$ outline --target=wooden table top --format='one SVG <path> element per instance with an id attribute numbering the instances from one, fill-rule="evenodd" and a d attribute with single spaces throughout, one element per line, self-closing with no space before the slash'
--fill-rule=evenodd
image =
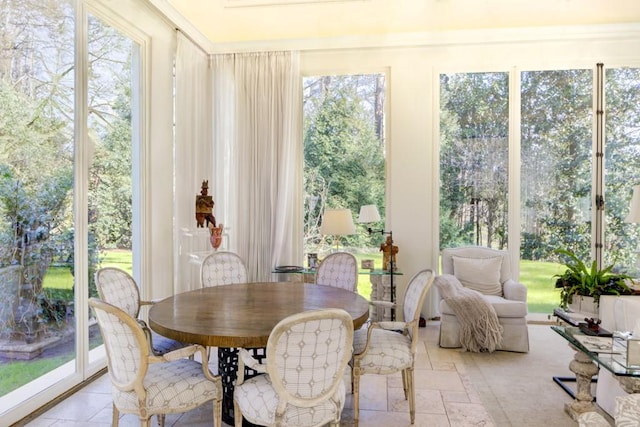
<path id="1" fill-rule="evenodd" d="M 290 315 L 310 310 L 326 308 L 342 308 L 351 315 L 356 329 L 361 327 L 369 318 L 369 306 L 367 300 L 354 292 L 332 287 L 305 283 L 287 282 L 262 282 L 211 287 L 182 293 L 165 299 L 153 305 L 149 312 L 148 319 L 150 327 L 159 334 L 184 342 L 201 344 L 205 346 L 253 348 L 266 346 L 270 332 L 279 321 Z"/>

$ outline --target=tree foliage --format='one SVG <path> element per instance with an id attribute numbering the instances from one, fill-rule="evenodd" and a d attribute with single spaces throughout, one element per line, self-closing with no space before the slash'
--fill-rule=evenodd
<path id="1" fill-rule="evenodd" d="M 323 241 L 319 232 L 322 212 L 327 208 L 350 208 L 356 215 L 361 205 L 376 204 L 383 213 L 385 188 L 384 160 L 383 115 L 384 77 L 379 75 L 358 75 L 354 76 L 324 76 L 305 79 L 305 89 L 304 110 L 305 114 L 304 141 L 305 246 L 317 246 Z M 346 241 L 346 245 L 367 244 L 364 237 L 350 236 Z"/>
<path id="2" fill-rule="evenodd" d="M 593 118 L 593 71 L 585 69 L 521 72 L 520 117 L 520 177 L 521 259 L 559 261 L 556 248 L 567 248 L 582 259 L 590 259 L 592 244 L 591 202 L 595 196 L 592 190 L 595 157 L 592 148 Z M 509 118 L 507 73 L 461 73 L 441 76 L 441 201 L 441 247 L 469 244 L 478 244 L 502 248 L 506 243 L 506 230 L 509 211 L 517 208 L 508 206 L 508 133 Z M 640 82 L 640 69 L 623 68 L 607 70 L 605 87 L 606 113 L 604 184 L 606 234 L 604 252 L 607 263 L 628 266 L 633 264 L 634 252 L 638 246 L 638 230 L 622 221 L 627 212 L 631 185 L 640 182 Z"/>

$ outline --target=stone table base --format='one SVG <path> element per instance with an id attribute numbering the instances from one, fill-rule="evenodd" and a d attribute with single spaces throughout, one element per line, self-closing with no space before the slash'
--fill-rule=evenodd
<path id="1" fill-rule="evenodd" d="M 594 403 L 594 399 L 591 393 L 591 387 L 592 377 L 596 375 L 599 370 L 598 366 L 594 363 L 588 355 L 579 350 L 572 347 L 576 352 L 573 359 L 570 363 L 569 368 L 576 376 L 576 386 L 575 401 L 565 405 L 565 410 L 573 420 L 577 421 L 578 416 L 585 412 L 596 411 L 596 406 Z"/>

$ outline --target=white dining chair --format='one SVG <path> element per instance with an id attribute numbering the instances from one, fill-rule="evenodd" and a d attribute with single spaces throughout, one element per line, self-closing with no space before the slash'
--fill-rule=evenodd
<path id="1" fill-rule="evenodd" d="M 210 254 L 205 257 L 202 263 L 200 272 L 201 284 L 202 287 L 218 286 L 242 283 L 247 283 L 248 277 L 247 270 L 243 260 L 240 256 L 233 252 L 225 251 L 218 251 Z"/>
<path id="2" fill-rule="evenodd" d="M 139 288 L 134 278 L 127 272 L 121 269 L 113 267 L 105 267 L 98 270 L 95 274 L 95 280 L 96 286 L 100 299 L 121 309 L 134 318 L 138 320 L 146 335 L 151 349 L 155 355 L 160 356 L 171 351 L 184 347 L 189 344 L 184 343 L 165 337 L 154 332 L 148 327 L 145 321 L 139 318 L 140 306 L 151 305 L 155 302 L 142 300 L 140 296 Z"/>
<path id="3" fill-rule="evenodd" d="M 204 348 L 196 344 L 165 354 L 161 357 L 152 354 L 147 343 L 147 339 L 142 326 L 136 319 L 120 308 L 95 298 L 89 298 L 89 306 L 94 310 L 106 349 L 108 372 L 111 381 L 113 402 L 112 425 L 118 426 L 120 413 L 137 415 L 142 426 L 149 426 L 151 416 L 157 415 L 162 426 L 166 414 L 181 413 L 194 409 L 207 402 L 213 401 L 213 414 L 214 426 L 222 427 L 222 390 L 220 378 L 212 375 L 209 370 Z M 203 363 L 193 360 L 193 355 L 199 351 Z"/>
<path id="4" fill-rule="evenodd" d="M 357 292 L 358 276 L 357 258 L 352 254 L 347 252 L 335 252 L 325 257 L 320 264 L 316 272 L 315 279 L 316 284 L 336 287 Z"/>
<path id="5" fill-rule="evenodd" d="M 426 295 L 434 280 L 434 274 L 432 270 L 427 269 L 419 272 L 410 281 L 405 292 L 402 309 L 405 321 L 392 321 L 374 322 L 367 328 L 363 328 L 355 332 L 353 357 L 351 362 L 352 370 L 352 387 L 354 398 L 354 418 L 356 426 L 359 418 L 359 399 L 360 377 L 364 374 L 386 375 L 401 372 L 405 398 L 409 400 L 410 416 L 411 425 L 415 420 L 415 402 L 414 369 L 420 314 Z M 393 304 L 389 302 L 381 302 L 386 305 Z"/>
<path id="6" fill-rule="evenodd" d="M 234 392 L 234 418 L 236 427 L 241 427 L 243 418 L 254 424 L 269 426 L 322 426 L 327 424 L 338 427 L 345 401 L 346 391 L 343 376 L 352 352 L 353 322 L 350 315 L 342 309 L 324 309 L 304 312 L 287 317 L 276 325 L 269 336 L 266 351 L 266 364 L 259 364 L 246 349 L 240 349 L 239 355 L 238 376 Z M 245 366 L 262 374 L 245 380 L 244 375 Z"/>

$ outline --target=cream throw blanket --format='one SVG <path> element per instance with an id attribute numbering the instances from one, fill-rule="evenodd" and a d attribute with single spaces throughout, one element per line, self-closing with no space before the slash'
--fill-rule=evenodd
<path id="1" fill-rule="evenodd" d="M 497 315 L 492 305 L 483 298 L 479 292 L 464 287 L 456 277 L 445 273 L 435 278 L 434 284 L 439 290 L 441 296 L 453 310 L 460 324 L 460 341 L 463 349 L 472 352 L 493 352 L 502 340 L 503 327 L 499 324 Z"/>

